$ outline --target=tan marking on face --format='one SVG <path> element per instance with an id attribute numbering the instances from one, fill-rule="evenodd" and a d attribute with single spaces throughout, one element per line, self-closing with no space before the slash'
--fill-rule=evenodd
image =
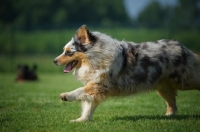
<path id="1" fill-rule="evenodd" d="M 63 50 L 66 52 L 71 52 L 70 47 L 68 47 Z"/>
<path id="2" fill-rule="evenodd" d="M 74 68 L 78 68 L 82 66 L 82 65 L 86 65 L 90 66 L 90 63 L 88 58 L 84 53 L 78 52 L 76 53 L 75 53 L 71 56 L 67 56 L 64 54 L 63 54 L 58 57 L 57 56 L 57 61 L 59 65 L 66 65 L 71 62 L 77 60 L 75 61 L 79 61 L 78 62 Z"/>

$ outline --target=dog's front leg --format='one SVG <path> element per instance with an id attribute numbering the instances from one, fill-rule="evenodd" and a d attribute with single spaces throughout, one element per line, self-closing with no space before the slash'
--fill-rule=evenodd
<path id="1" fill-rule="evenodd" d="M 94 111 L 98 104 L 98 103 L 95 102 L 92 96 L 86 93 L 85 92 L 83 87 L 82 87 L 80 88 L 79 88 L 70 92 L 62 93 L 60 95 L 61 100 L 66 101 L 72 101 L 77 100 L 82 102 L 82 112 L 81 117 L 75 120 L 71 120 L 71 122 L 77 122 L 88 121 L 92 119 L 92 115 Z"/>
<path id="2" fill-rule="evenodd" d="M 82 87 L 79 88 L 74 90 L 70 92 L 62 93 L 60 95 L 60 99 L 64 101 L 71 101 L 78 100 L 80 96 L 82 96 L 84 93 L 84 88 Z"/>
<path id="3" fill-rule="evenodd" d="M 71 120 L 70 122 L 76 122 L 91 121 L 92 119 L 92 117 L 93 113 L 98 105 L 98 103 L 94 101 L 90 102 L 91 101 L 82 101 L 82 112 L 81 117 L 75 120 Z"/>
<path id="4" fill-rule="evenodd" d="M 89 83 L 85 86 L 84 87 L 84 94 L 83 94 L 77 98 L 79 99 L 77 100 L 81 100 L 82 104 L 82 113 L 81 117 L 75 120 L 70 121 L 72 122 L 77 122 L 88 121 L 92 120 L 92 116 L 95 110 L 101 101 L 102 101 L 106 99 L 106 95 L 107 93 L 106 88 L 105 90 L 103 86 L 98 83 L 91 83 L 93 82 Z"/>
<path id="5" fill-rule="evenodd" d="M 95 83 L 88 83 L 86 86 L 82 87 L 70 92 L 60 94 L 60 98 L 64 101 L 72 101 L 77 100 L 82 102 L 82 112 L 81 117 L 75 120 L 70 121 L 73 122 L 79 122 L 92 120 L 92 115 L 99 103 L 101 101 L 105 99 L 105 91 L 99 84 Z"/>

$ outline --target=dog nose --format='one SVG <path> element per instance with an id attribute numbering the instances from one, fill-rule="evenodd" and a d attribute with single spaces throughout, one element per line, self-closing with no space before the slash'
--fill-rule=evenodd
<path id="1" fill-rule="evenodd" d="M 56 65 L 57 63 L 57 59 L 55 59 L 53 60 Z"/>

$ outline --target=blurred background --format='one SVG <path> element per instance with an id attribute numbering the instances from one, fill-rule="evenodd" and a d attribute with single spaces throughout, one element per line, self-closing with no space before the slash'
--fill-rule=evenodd
<path id="1" fill-rule="evenodd" d="M 134 41 L 135 42 L 154 41 L 160 39 L 174 39 L 179 41 L 194 52 L 199 53 L 200 51 L 200 0 L 112 0 L 62 0 L 1 0 L 0 3 L 0 73 L 12 73 L 17 71 L 17 64 L 37 65 L 38 69 L 38 72 L 49 73 L 62 72 L 62 68 L 54 66 L 53 59 L 61 53 L 64 45 L 69 41 L 76 31 L 82 24 L 86 24 L 91 31 L 100 31 L 120 40 Z"/>

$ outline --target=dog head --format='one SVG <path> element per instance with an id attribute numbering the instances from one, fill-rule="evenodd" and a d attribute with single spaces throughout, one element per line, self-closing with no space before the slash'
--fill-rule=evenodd
<path id="1" fill-rule="evenodd" d="M 85 53 L 86 52 L 94 45 L 97 39 L 97 37 L 92 34 L 87 28 L 86 25 L 83 25 L 77 30 L 75 34 L 69 42 L 65 45 L 63 49 L 63 53 L 61 55 L 54 59 L 54 63 L 57 65 L 65 65 L 64 72 L 67 73 L 74 69 L 75 68 L 79 68 L 83 65 L 87 63 L 88 59 Z"/>

